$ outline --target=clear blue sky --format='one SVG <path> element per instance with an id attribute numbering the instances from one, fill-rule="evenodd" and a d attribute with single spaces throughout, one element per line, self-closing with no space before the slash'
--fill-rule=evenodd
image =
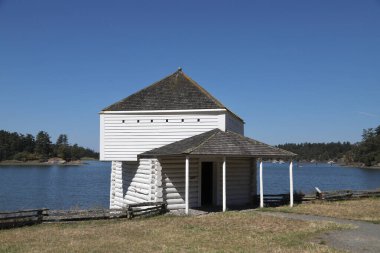
<path id="1" fill-rule="evenodd" d="M 99 136 L 98 112 L 106 106 L 173 72 L 180 66 L 195 80 L 246 121 L 246 135 L 271 144 L 290 142 L 303 142 L 358 141 L 363 128 L 375 127 L 380 124 L 380 0 L 268 1 L 55 1 L 0 0 L 0 129 L 35 134 L 40 130 L 49 131 L 54 142 L 60 133 L 68 133 L 70 141 L 98 150 Z"/>

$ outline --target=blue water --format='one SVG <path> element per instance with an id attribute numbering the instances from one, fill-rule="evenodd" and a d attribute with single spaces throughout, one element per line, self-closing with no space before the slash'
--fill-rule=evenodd
<path id="1" fill-rule="evenodd" d="M 107 162 L 90 161 L 83 165 L 77 166 L 0 166 L 0 210 L 14 210 L 46 207 L 52 209 L 89 208 L 109 207 L 110 175 L 111 164 Z M 323 190 L 350 189 L 371 189 L 380 188 L 380 170 L 373 170 L 357 168 L 349 168 L 324 164 L 309 164 L 302 167 L 294 166 L 294 190 L 305 192 L 313 192 L 316 186 Z M 289 177 L 288 164 L 278 164 L 264 163 L 263 175 L 264 179 L 264 194 L 273 194 L 289 192 Z"/>
<path id="2" fill-rule="evenodd" d="M 111 164 L 108 162 L 86 161 L 86 164 L 78 166 L 0 166 L 0 210 L 14 210 L 46 207 L 52 209 L 89 208 L 108 207 L 109 203 L 110 179 L 110 172 Z"/>
<path id="3" fill-rule="evenodd" d="M 341 190 L 345 189 L 360 190 L 380 188 L 380 170 L 349 167 L 343 167 L 338 165 L 320 164 L 301 164 L 298 167 L 296 163 L 293 167 L 294 191 L 301 191 L 304 193 L 308 193 L 315 192 L 314 186 L 323 191 L 330 190 Z M 263 163 L 263 178 L 264 194 L 289 193 L 289 163 L 281 164 Z"/>

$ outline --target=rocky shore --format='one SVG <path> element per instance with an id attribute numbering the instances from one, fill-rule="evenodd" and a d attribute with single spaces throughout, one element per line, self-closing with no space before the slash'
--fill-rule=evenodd
<path id="1" fill-rule="evenodd" d="M 380 169 L 380 164 L 369 166 L 365 166 L 365 164 L 361 163 L 338 163 L 340 166 L 345 167 L 354 167 L 368 169 Z"/>
<path id="2" fill-rule="evenodd" d="M 34 165 L 39 166 L 46 166 L 57 165 L 64 166 L 81 165 L 84 163 L 83 160 L 66 161 L 60 158 L 51 158 L 46 161 L 34 160 L 27 161 L 9 160 L 5 160 L 0 162 L 0 166 L 30 166 Z"/>

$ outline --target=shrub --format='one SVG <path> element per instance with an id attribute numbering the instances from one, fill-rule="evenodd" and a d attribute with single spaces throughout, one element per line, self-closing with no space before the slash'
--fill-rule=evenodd
<path id="1" fill-rule="evenodd" d="M 25 152 L 21 152 L 14 155 L 14 159 L 20 161 L 26 162 L 27 161 L 34 160 L 38 160 L 38 157 L 33 153 L 28 152 L 24 151 Z"/>

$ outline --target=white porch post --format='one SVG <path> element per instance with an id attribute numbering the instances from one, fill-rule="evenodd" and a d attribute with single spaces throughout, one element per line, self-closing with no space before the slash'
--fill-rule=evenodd
<path id="1" fill-rule="evenodd" d="M 263 163 L 261 158 L 260 160 L 260 172 L 259 170 L 260 178 L 260 208 L 263 208 L 264 206 L 263 188 Z"/>
<path id="2" fill-rule="evenodd" d="M 293 161 L 291 160 L 289 167 L 289 171 L 290 185 L 290 207 L 293 207 Z"/>
<path id="3" fill-rule="evenodd" d="M 222 171 L 223 175 L 223 212 L 227 211 L 226 210 L 226 157 L 223 157 L 223 164 L 222 168 L 223 172 Z"/>
<path id="4" fill-rule="evenodd" d="M 188 214 L 189 214 L 189 158 L 190 157 L 186 156 L 185 169 L 185 213 Z"/>

